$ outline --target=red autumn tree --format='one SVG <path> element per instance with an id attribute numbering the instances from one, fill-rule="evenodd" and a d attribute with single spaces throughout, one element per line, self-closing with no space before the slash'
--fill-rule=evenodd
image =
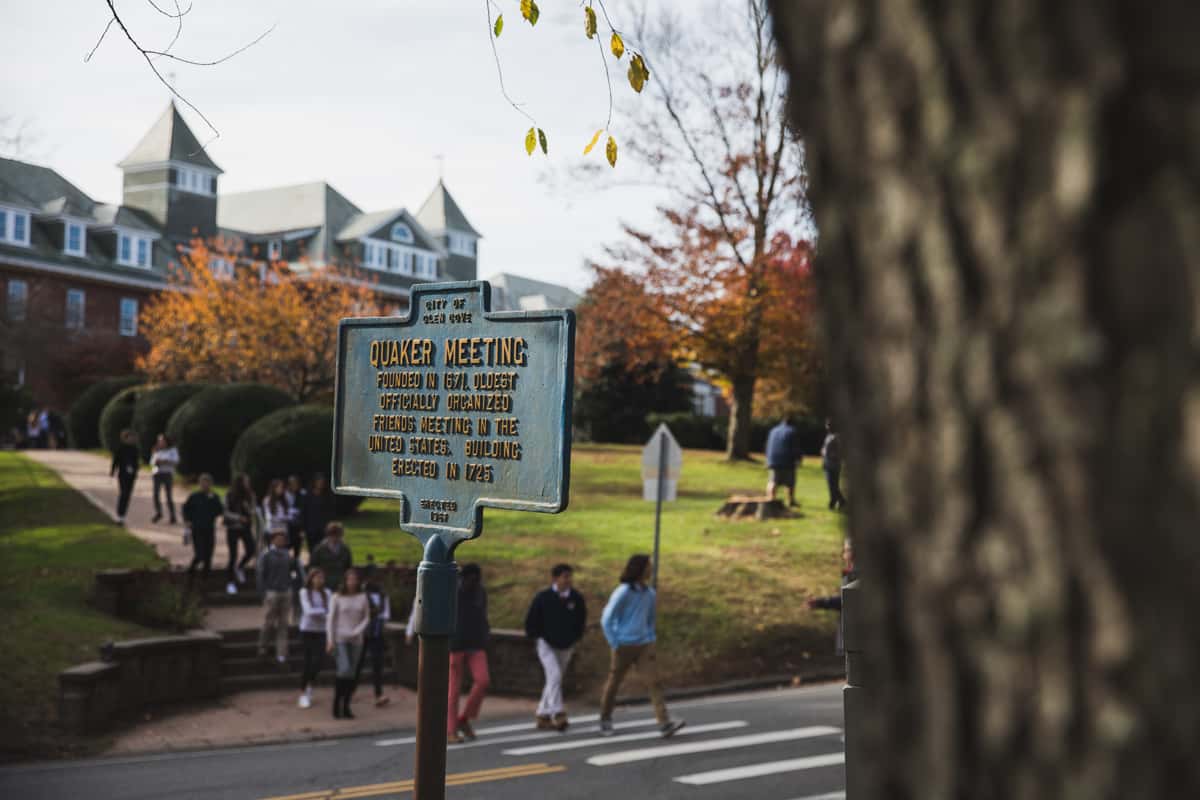
<path id="1" fill-rule="evenodd" d="M 619 362 L 638 380 L 653 379 L 674 360 L 674 335 L 659 297 L 649 292 L 642 277 L 624 270 L 595 266 L 596 279 L 576 308 L 577 324 L 575 366 L 577 378 L 582 382 L 595 381 L 608 364 Z"/>

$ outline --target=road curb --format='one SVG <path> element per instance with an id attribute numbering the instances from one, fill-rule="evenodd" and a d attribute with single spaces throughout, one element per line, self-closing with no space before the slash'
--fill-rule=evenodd
<path id="1" fill-rule="evenodd" d="M 754 678 L 736 680 L 700 686 L 664 690 L 665 700 L 685 700 L 720 695 L 779 688 L 791 688 L 835 681 L 845 680 L 844 668 L 830 668 L 825 670 L 815 670 L 804 675 L 779 674 Z M 648 695 L 617 697 L 616 706 L 635 706 L 649 704 L 650 700 Z"/>

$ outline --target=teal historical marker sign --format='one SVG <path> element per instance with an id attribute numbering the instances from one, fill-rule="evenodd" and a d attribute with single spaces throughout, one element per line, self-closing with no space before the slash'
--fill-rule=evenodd
<path id="1" fill-rule="evenodd" d="M 342 319 L 339 330 L 332 485 L 341 493 L 401 499 L 401 527 L 424 541 L 437 534 L 449 545 L 480 535 L 483 507 L 556 513 L 567 506 L 571 439 L 574 315 L 570 310 L 490 312 L 490 284 L 481 281 L 415 285 L 408 317 Z"/>

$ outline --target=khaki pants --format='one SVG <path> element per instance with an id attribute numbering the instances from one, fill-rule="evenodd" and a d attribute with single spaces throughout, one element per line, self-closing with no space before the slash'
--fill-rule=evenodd
<path id="1" fill-rule="evenodd" d="M 612 652 L 609 675 L 602 695 L 601 720 L 611 720 L 617 692 L 623 679 L 630 668 L 636 665 L 643 680 L 647 685 L 658 723 L 665 724 L 669 719 L 657 673 L 656 652 L 654 643 L 639 645 L 627 645 L 616 648 Z"/>
<path id="2" fill-rule="evenodd" d="M 291 605 L 291 592 L 284 592 L 266 591 L 264 597 L 265 620 L 260 631 L 258 648 L 260 655 L 265 654 L 267 645 L 272 631 L 274 632 L 277 657 L 286 660 L 287 656 L 289 632 L 288 628 Z"/>

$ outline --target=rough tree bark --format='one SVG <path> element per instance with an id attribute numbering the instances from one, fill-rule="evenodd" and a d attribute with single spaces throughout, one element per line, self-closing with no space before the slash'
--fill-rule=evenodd
<path id="1" fill-rule="evenodd" d="M 805 137 L 820 239 L 816 270 L 836 413 L 845 434 L 853 496 L 850 527 L 866 577 L 867 616 L 880 696 L 869 733 L 872 798 L 1200 798 L 1200 490 L 1200 45 L 1200 2 L 774 0 L 775 26 L 790 69 L 793 119 Z"/>

